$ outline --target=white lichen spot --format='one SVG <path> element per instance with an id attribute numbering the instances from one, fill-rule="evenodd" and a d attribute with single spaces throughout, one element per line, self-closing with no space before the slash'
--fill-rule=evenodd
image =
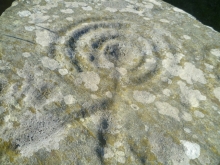
<path id="1" fill-rule="evenodd" d="M 212 54 L 218 57 L 220 57 L 220 49 L 211 49 L 210 53 L 211 51 L 211 55 Z"/>
<path id="2" fill-rule="evenodd" d="M 217 111 L 218 109 L 216 106 L 212 106 L 213 110 Z"/>
<path id="3" fill-rule="evenodd" d="M 109 148 L 106 147 L 104 151 L 104 157 L 105 159 L 112 158 L 114 156 L 114 152 Z"/>
<path id="4" fill-rule="evenodd" d="M 58 71 L 61 75 L 65 75 L 68 74 L 68 70 L 66 69 L 59 69 Z"/>
<path id="5" fill-rule="evenodd" d="M 202 71 L 203 70 L 198 69 L 192 64 L 188 62 L 185 62 L 183 67 L 179 65 L 180 61 L 184 55 L 182 54 L 177 54 L 173 55 L 172 53 L 166 53 L 166 59 L 162 61 L 162 64 L 165 69 L 172 75 L 174 76 L 178 76 L 182 79 L 187 81 L 187 83 L 192 84 L 194 83 L 192 82 L 199 82 L 203 84 L 206 84 L 206 80 Z"/>
<path id="6" fill-rule="evenodd" d="M 144 91 L 139 91 L 135 90 L 134 92 L 133 90 L 133 97 L 136 101 L 147 104 L 154 102 L 155 98 L 156 98 L 155 95 L 152 94 L 148 92 Z"/>
<path id="7" fill-rule="evenodd" d="M 76 100 L 73 96 L 74 95 L 66 95 L 64 98 L 64 102 L 69 105 L 72 104 L 73 104 L 77 101 Z"/>
<path id="8" fill-rule="evenodd" d="M 114 12 L 118 11 L 118 10 L 114 8 L 106 7 L 105 10 L 112 12 Z"/>
<path id="9" fill-rule="evenodd" d="M 198 69 L 192 64 L 188 62 L 187 61 L 184 65 L 184 68 L 179 71 L 179 74 L 180 78 L 187 81 L 187 83 L 192 84 L 193 84 L 193 80 L 195 82 L 199 82 L 203 84 L 206 84 L 206 80 L 202 71 L 203 70 Z"/>
<path id="10" fill-rule="evenodd" d="M 128 12 L 138 14 L 139 16 L 143 16 L 143 12 L 145 11 L 140 11 L 142 10 L 138 11 L 134 9 L 133 8 L 132 4 L 131 6 L 129 6 L 126 8 L 120 10 L 120 12 Z"/>
<path id="11" fill-rule="evenodd" d="M 132 104 L 130 105 L 132 109 L 137 110 L 139 110 L 139 108 L 136 104 Z"/>
<path id="12" fill-rule="evenodd" d="M 125 153 L 121 151 L 116 151 L 115 154 L 116 158 L 118 162 L 124 164 L 125 162 Z"/>
<path id="13" fill-rule="evenodd" d="M 200 146 L 198 144 L 194 143 L 184 140 L 180 140 L 181 143 L 183 144 L 185 153 L 187 155 L 189 159 L 195 159 L 199 157 L 200 155 Z"/>
<path id="14" fill-rule="evenodd" d="M 60 12 L 67 14 L 71 14 L 75 12 L 71 9 L 63 9 L 59 11 L 62 11 Z"/>
<path id="15" fill-rule="evenodd" d="M 164 19 L 160 19 L 160 22 L 166 23 L 170 23 L 168 20 Z"/>
<path id="16" fill-rule="evenodd" d="M 201 91 L 191 89 L 188 87 L 187 87 L 185 83 L 181 81 L 178 81 L 177 83 L 180 87 L 180 89 L 182 94 L 181 98 L 183 101 L 187 101 L 192 107 L 198 107 L 199 105 L 199 101 L 204 100 L 206 100 L 206 96 L 203 95 L 199 92 Z"/>
<path id="17" fill-rule="evenodd" d="M 33 0 L 33 4 L 38 5 L 41 1 L 42 0 Z"/>
<path id="18" fill-rule="evenodd" d="M 172 75 L 174 76 L 178 76 L 179 72 L 180 69 L 181 71 L 181 66 L 180 66 L 176 64 L 180 63 L 180 61 L 184 55 L 179 53 L 177 54 L 175 54 L 175 57 L 173 54 L 168 52 L 167 54 L 166 52 L 166 59 L 162 61 L 162 64 L 165 69 Z"/>
<path id="19" fill-rule="evenodd" d="M 150 3 L 147 3 L 143 6 L 145 6 L 145 8 L 149 9 L 153 9 L 154 5 Z"/>
<path id="20" fill-rule="evenodd" d="M 163 94 L 169 97 L 171 95 L 171 91 L 168 89 L 164 89 L 163 92 Z"/>
<path id="21" fill-rule="evenodd" d="M 27 17 L 31 15 L 31 12 L 29 11 L 25 10 L 23 11 L 19 11 L 18 14 L 20 17 Z"/>
<path id="22" fill-rule="evenodd" d="M 73 18 L 71 17 L 67 17 L 66 20 L 71 21 L 73 21 Z"/>
<path id="23" fill-rule="evenodd" d="M 116 67 L 116 70 L 123 76 L 127 74 L 127 70 L 124 68 L 119 67 L 121 68 L 117 67 Z"/>
<path id="24" fill-rule="evenodd" d="M 114 143 L 114 147 L 117 148 L 121 147 L 122 146 L 124 145 L 119 141 L 118 141 Z"/>
<path id="25" fill-rule="evenodd" d="M 60 67 L 59 63 L 55 60 L 47 57 L 43 57 L 42 56 L 41 61 L 44 67 L 51 69 L 49 70 L 54 70 Z"/>
<path id="26" fill-rule="evenodd" d="M 30 31 L 32 31 L 36 28 L 33 26 L 25 26 L 25 30 Z"/>
<path id="27" fill-rule="evenodd" d="M 159 101 L 155 103 L 156 106 L 159 111 L 158 111 L 160 114 L 169 116 L 173 118 L 178 121 L 180 121 L 180 119 L 178 115 L 179 111 L 176 107 L 174 107 L 169 104 L 165 102 L 159 102 Z"/>
<path id="28" fill-rule="evenodd" d="M 145 126 L 145 130 L 146 132 L 150 129 L 149 128 L 146 124 Z"/>
<path id="29" fill-rule="evenodd" d="M 18 4 L 18 2 L 14 1 L 12 4 L 12 6 L 17 6 Z"/>
<path id="30" fill-rule="evenodd" d="M 4 121 L 7 122 L 10 120 L 10 115 L 6 115 L 4 118 Z"/>
<path id="31" fill-rule="evenodd" d="M 150 18 L 144 17 L 144 19 L 148 21 L 149 19 L 150 21 Z"/>
<path id="32" fill-rule="evenodd" d="M 187 113 L 188 112 L 183 112 L 182 118 L 186 121 L 192 121 L 192 117 L 191 114 Z"/>
<path id="33" fill-rule="evenodd" d="M 184 128 L 184 131 L 187 133 L 191 133 L 191 130 L 188 128 Z"/>
<path id="34" fill-rule="evenodd" d="M 199 118 L 204 118 L 205 115 L 201 112 L 197 110 L 195 112 L 194 110 L 194 115 Z"/>
<path id="35" fill-rule="evenodd" d="M 59 18 L 59 15 L 53 15 L 51 16 L 55 19 Z"/>
<path id="36" fill-rule="evenodd" d="M 198 28 L 199 28 L 201 27 L 195 24 L 192 25 Z"/>
<path id="37" fill-rule="evenodd" d="M 87 4 L 83 2 L 63 2 L 65 3 L 65 7 L 68 8 L 78 8 L 80 6 L 87 6 Z"/>
<path id="38" fill-rule="evenodd" d="M 98 90 L 98 86 L 97 85 L 99 84 L 100 80 L 100 78 L 98 74 L 92 71 L 93 72 L 84 72 L 80 74 L 80 76 L 83 82 L 84 82 L 84 86 L 88 89 L 90 89 L 92 91 L 96 91 Z"/>
<path id="39" fill-rule="evenodd" d="M 206 68 L 206 70 L 211 71 L 213 71 L 214 66 L 207 63 L 204 63 Z"/>
<path id="40" fill-rule="evenodd" d="M 187 35 L 183 35 L 183 38 L 187 40 L 190 40 L 191 38 L 191 37 Z"/>
<path id="41" fill-rule="evenodd" d="M 62 129 L 58 129 L 56 132 L 44 139 L 43 139 L 36 143 L 31 143 L 31 144 L 24 147 L 20 148 L 20 152 L 22 156 L 27 157 L 31 157 L 34 153 L 43 148 L 45 148 L 49 153 L 52 150 L 58 150 L 59 148 L 59 142 L 65 138 L 66 134 L 65 130 L 63 127 Z"/>
<path id="42" fill-rule="evenodd" d="M 145 66 L 144 64 L 145 69 L 151 71 L 155 69 L 157 64 L 156 62 L 157 62 L 154 58 L 150 58 L 145 60 Z"/>
<path id="43" fill-rule="evenodd" d="M 108 98 L 112 98 L 112 93 L 109 91 L 108 90 L 105 94 Z"/>
<path id="44" fill-rule="evenodd" d="M 31 56 L 32 55 L 28 52 L 24 52 L 23 54 L 22 52 L 22 56 L 27 58 Z"/>
<path id="45" fill-rule="evenodd" d="M 41 23 L 49 19 L 51 17 L 48 15 L 44 15 L 44 14 L 40 12 L 41 13 L 35 13 L 30 16 L 30 20 L 29 23 L 34 24 Z"/>
<path id="46" fill-rule="evenodd" d="M 158 6 L 161 6 L 161 3 L 159 1 L 155 0 L 147 0 L 150 2 Z"/>
<path id="47" fill-rule="evenodd" d="M 219 101 L 220 103 L 220 87 L 218 87 L 213 90 L 214 95 Z"/>
<path id="48" fill-rule="evenodd" d="M 210 79 L 211 78 L 215 78 L 215 75 L 211 74 L 209 74 Z"/>
<path id="49" fill-rule="evenodd" d="M 49 44 L 53 42 L 53 39 L 48 31 L 44 30 L 45 31 L 36 30 L 36 42 L 42 46 L 44 47 L 49 46 Z"/>
<path id="50" fill-rule="evenodd" d="M 92 7 L 88 6 L 84 7 L 81 8 L 84 10 L 89 11 L 93 10 Z"/>
<path id="51" fill-rule="evenodd" d="M 194 134 L 192 137 L 195 139 L 198 139 L 198 136 Z"/>
<path id="52" fill-rule="evenodd" d="M 94 94 L 91 94 L 91 98 L 94 99 L 98 99 L 98 96 Z"/>

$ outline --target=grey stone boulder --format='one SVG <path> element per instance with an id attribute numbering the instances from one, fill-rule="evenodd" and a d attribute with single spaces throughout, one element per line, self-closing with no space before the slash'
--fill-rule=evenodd
<path id="1" fill-rule="evenodd" d="M 36 165 L 40 164 L 51 165 L 113 164 L 182 165 L 219 165 L 220 161 L 220 34 L 209 27 L 202 24 L 189 14 L 160 0 L 84 0 L 79 1 L 67 0 L 17 0 L 0 16 L 0 163 L 6 165 Z"/>

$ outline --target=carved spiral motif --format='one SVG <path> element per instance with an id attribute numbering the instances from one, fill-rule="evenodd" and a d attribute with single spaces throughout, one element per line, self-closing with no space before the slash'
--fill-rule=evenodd
<path id="1" fill-rule="evenodd" d="M 158 54 L 154 51 L 154 47 L 151 40 L 146 39 L 137 32 L 136 33 L 132 22 L 124 21 L 125 22 L 120 22 L 109 20 L 108 21 L 82 22 L 67 30 L 67 32 L 61 37 L 60 37 L 58 42 L 64 42 L 64 46 L 57 48 L 56 46 L 55 50 L 61 50 L 55 53 L 62 55 L 62 60 L 69 58 L 72 64 L 77 72 L 91 71 L 95 71 L 101 73 L 110 74 L 110 72 L 115 71 L 114 74 L 117 72 L 119 77 L 125 77 L 131 83 L 141 83 L 145 82 L 150 77 L 154 75 L 154 72 L 158 70 Z"/>

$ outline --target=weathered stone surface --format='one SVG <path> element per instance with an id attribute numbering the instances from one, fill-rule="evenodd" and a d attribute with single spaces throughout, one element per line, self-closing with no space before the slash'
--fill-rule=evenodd
<path id="1" fill-rule="evenodd" d="M 89 0 L 85 1 L 43 0 L 18 0 L 0 18 L 0 162 L 7 165 L 24 164 L 30 165 L 45 164 L 135 164 L 194 165 L 207 164 L 216 165 L 220 164 L 220 37 L 219 33 L 202 24 L 183 11 L 158 0 L 122 1 Z"/>

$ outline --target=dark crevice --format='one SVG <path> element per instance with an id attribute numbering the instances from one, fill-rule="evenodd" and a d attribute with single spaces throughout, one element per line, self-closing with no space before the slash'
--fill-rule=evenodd
<path id="1" fill-rule="evenodd" d="M 99 130 L 98 131 L 97 137 L 98 139 L 98 146 L 96 148 L 96 153 L 102 164 L 104 164 L 104 158 L 103 160 L 104 154 L 104 150 L 107 142 L 106 141 L 106 134 L 108 126 L 109 126 L 108 121 L 108 120 L 104 118 L 105 119 L 102 119 Z"/>
<path id="2" fill-rule="evenodd" d="M 109 124 L 108 125 L 108 120 L 107 119 L 103 119 L 101 123 L 102 129 L 104 129 L 104 130 L 108 128 Z"/>
<path id="3" fill-rule="evenodd" d="M 68 56 L 69 56 L 73 65 L 74 65 L 78 72 L 83 72 L 83 70 L 81 66 L 80 66 L 78 61 L 76 57 L 76 51 L 75 53 L 76 49 L 75 51 L 76 47 L 76 44 L 80 37 L 81 37 L 85 34 L 89 32 L 91 30 L 95 30 L 95 29 L 103 27 L 103 28 L 107 28 L 113 26 L 117 26 L 115 25 L 103 23 L 97 23 L 99 24 L 94 24 L 81 28 L 77 30 L 73 33 L 71 38 L 69 40 L 67 44 L 68 44 L 67 47 L 69 48 L 68 52 Z M 90 59 L 90 61 L 93 61 L 95 59 L 93 55 Z M 97 41 L 97 43 L 96 44 L 92 45 L 94 46 L 97 44 L 99 45 L 98 42 L 100 42 L 102 41 Z M 105 40 L 104 38 L 103 40 Z"/>
<path id="4" fill-rule="evenodd" d="M 149 72 L 142 74 L 140 74 L 136 73 L 136 76 L 131 77 L 130 80 L 132 83 L 137 84 L 142 84 L 151 79 L 152 79 L 153 76 L 157 73 L 158 69 L 156 67 L 155 70 L 153 70 Z"/>
<path id="5" fill-rule="evenodd" d="M 75 119 L 85 118 L 90 116 L 96 112 L 99 111 L 106 111 L 108 107 L 112 104 L 112 100 L 111 100 L 105 99 L 107 100 L 103 100 L 98 103 L 96 103 L 91 106 L 86 108 L 82 108 L 80 111 L 72 113 L 74 114 L 71 115 L 73 115 Z M 69 118 L 72 119 L 72 117 L 70 114 Z"/>
<path id="6" fill-rule="evenodd" d="M 98 28 L 107 28 L 112 26 L 113 27 L 116 25 L 109 23 L 110 24 L 102 23 L 98 23 L 96 24 L 92 24 L 81 28 L 77 30 L 73 33 L 71 38 L 70 39 L 68 43 L 68 45 L 72 52 L 74 52 L 76 48 L 76 43 L 79 39 L 81 37 L 85 34 L 89 32 L 90 30 L 94 30 Z"/>
<path id="7" fill-rule="evenodd" d="M 101 38 L 98 38 L 100 39 L 94 41 L 93 43 L 92 41 L 92 48 L 95 49 L 99 48 L 102 44 L 102 43 L 107 41 L 110 40 L 114 39 L 118 37 L 118 35 L 111 35 L 107 36 L 101 36 Z"/>
<path id="8" fill-rule="evenodd" d="M 90 55 L 89 59 L 92 63 L 95 59 L 96 58 L 92 55 Z"/>
<path id="9" fill-rule="evenodd" d="M 3 35 L 7 37 L 12 38 L 23 41 L 33 44 L 36 44 L 34 42 L 24 39 L 14 36 L 3 34 Z"/>
<path id="10" fill-rule="evenodd" d="M 56 32 L 51 30 L 48 28 L 43 27 L 38 25 L 34 25 L 36 26 L 46 30 L 52 33 L 55 33 L 56 35 Z"/>

